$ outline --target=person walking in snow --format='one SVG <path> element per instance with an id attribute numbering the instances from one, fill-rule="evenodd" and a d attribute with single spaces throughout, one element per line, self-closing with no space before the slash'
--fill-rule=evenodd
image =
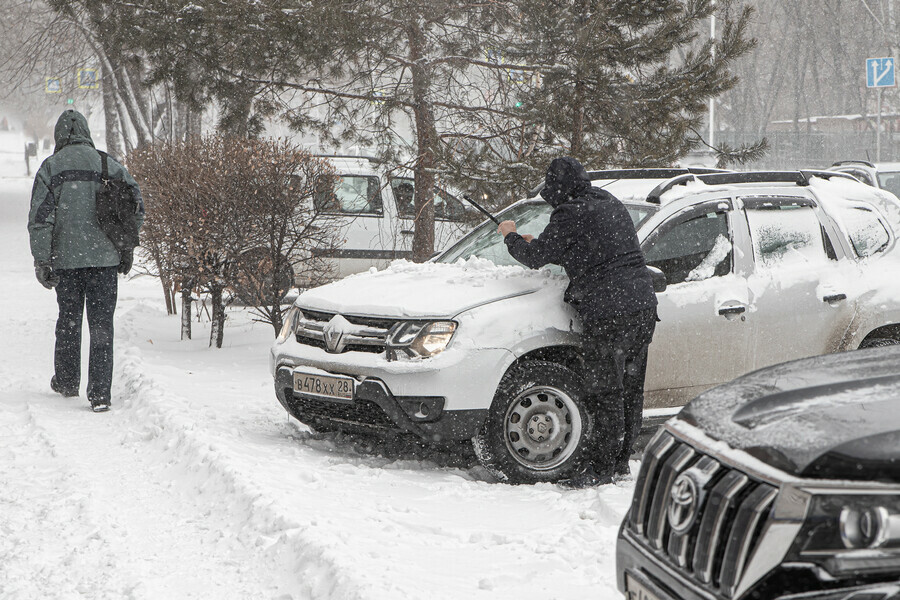
<path id="1" fill-rule="evenodd" d="M 83 315 L 86 308 L 90 337 L 90 347 L 87 396 L 95 413 L 110 409 L 113 365 L 113 319 L 117 297 L 117 273 L 127 274 L 133 263 L 133 250 L 119 251 L 98 224 L 95 199 L 100 186 L 102 167 L 101 156 L 94 146 L 85 116 L 70 108 L 63 112 L 55 125 L 55 152 L 44 161 L 36 174 L 33 186 L 28 227 L 37 280 L 47 289 L 56 289 L 59 312 L 55 333 L 54 374 L 49 382 L 52 390 L 66 397 L 79 396 L 81 372 L 81 339 Z M 123 179 L 131 190 L 135 203 L 135 219 L 138 229 L 143 224 L 144 209 L 138 185 L 124 167 L 113 159 L 107 158 L 109 179 Z"/>
<path id="2" fill-rule="evenodd" d="M 585 405 L 593 423 L 586 440 L 586 460 L 581 472 L 569 481 L 574 487 L 610 482 L 613 475 L 629 474 L 628 461 L 641 424 L 647 355 L 657 319 L 655 293 L 633 223 L 625 206 L 608 191 L 593 187 L 585 168 L 572 157 L 553 159 L 547 171 L 541 197 L 554 208 L 549 223 L 538 238 L 518 235 L 514 221 L 502 221 L 498 228 L 512 257 L 530 268 L 538 268 L 550 263 L 562 266 L 571 280 L 563 298 L 580 314 L 583 327 L 582 340 L 584 369 Z"/>

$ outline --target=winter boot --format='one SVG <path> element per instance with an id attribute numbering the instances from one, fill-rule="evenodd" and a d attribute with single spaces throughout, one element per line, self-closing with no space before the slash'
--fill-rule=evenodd
<path id="1" fill-rule="evenodd" d="M 93 400 L 92 398 L 91 403 L 92 411 L 96 413 L 105 412 L 110 410 L 110 400 Z"/>
<path id="2" fill-rule="evenodd" d="M 65 397 L 76 397 L 79 395 L 79 391 L 76 389 L 67 389 L 60 386 L 57 380 L 55 375 L 51 377 L 50 385 L 51 389 L 55 392 Z"/>

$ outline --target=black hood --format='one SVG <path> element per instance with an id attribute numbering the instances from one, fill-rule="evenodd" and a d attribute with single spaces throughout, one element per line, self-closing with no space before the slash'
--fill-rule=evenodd
<path id="1" fill-rule="evenodd" d="M 746 452 L 780 469 L 801 477 L 858 480 L 875 480 L 900 483 L 900 345 L 886 348 L 839 353 L 782 364 L 760 370 L 708 391 L 686 405 L 678 417 L 698 427 L 708 435 Z"/>
<path id="2" fill-rule="evenodd" d="M 555 208 L 567 201 L 572 197 L 583 192 L 591 187 L 590 179 L 587 172 L 580 162 L 570 157 L 564 157 L 553 160 L 548 168 L 545 178 L 545 185 L 540 194 L 543 199 Z"/>

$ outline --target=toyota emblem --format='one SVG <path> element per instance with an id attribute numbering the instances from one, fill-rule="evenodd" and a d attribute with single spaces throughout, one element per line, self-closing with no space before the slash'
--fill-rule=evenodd
<path id="1" fill-rule="evenodd" d="M 681 534 L 690 529 L 696 518 L 699 506 L 699 499 L 697 485 L 693 478 L 688 473 L 684 473 L 675 480 L 670 490 L 667 515 L 670 526 L 675 533 Z"/>

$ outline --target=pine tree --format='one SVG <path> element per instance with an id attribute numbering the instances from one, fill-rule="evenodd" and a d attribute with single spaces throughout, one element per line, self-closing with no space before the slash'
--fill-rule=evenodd
<path id="1" fill-rule="evenodd" d="M 521 108 L 519 118 L 535 146 L 525 159 L 537 177 L 550 159 L 564 154 L 576 157 L 590 168 L 670 166 L 700 142 L 698 135 L 710 100 L 735 86 L 736 78 L 729 70 L 734 61 L 754 47 L 755 41 L 747 38 L 746 32 L 752 11 L 745 6 L 735 18 L 721 17 L 722 36 L 714 41 L 704 37 L 716 6 L 709 0 L 517 0 L 516 36 L 511 36 L 507 51 L 511 61 L 534 66 L 540 84 L 517 86 L 516 99 Z"/>

